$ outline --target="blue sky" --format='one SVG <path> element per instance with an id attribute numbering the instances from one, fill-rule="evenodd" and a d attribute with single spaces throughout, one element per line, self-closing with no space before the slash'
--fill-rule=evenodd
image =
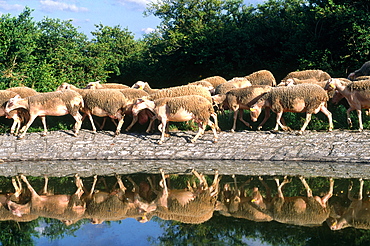
<path id="1" fill-rule="evenodd" d="M 63 20 L 67 20 L 71 19 L 74 26 L 79 27 L 79 31 L 84 33 L 91 38 L 90 32 L 95 30 L 94 24 L 101 24 L 112 27 L 119 25 L 123 28 L 126 28 L 135 35 L 135 38 L 140 38 L 143 34 L 155 29 L 159 23 L 159 19 L 153 16 L 144 17 L 143 13 L 147 4 L 152 0 L 65 0 L 0 0 L 0 14 L 10 14 L 17 17 L 23 10 L 26 5 L 35 11 L 31 14 L 35 21 L 41 21 L 44 17 L 57 18 Z M 262 3 L 264 0 L 245 0 L 245 4 L 255 4 Z"/>

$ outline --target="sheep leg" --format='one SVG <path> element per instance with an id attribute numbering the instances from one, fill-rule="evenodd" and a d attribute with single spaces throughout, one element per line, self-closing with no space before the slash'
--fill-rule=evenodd
<path id="1" fill-rule="evenodd" d="M 276 118 L 276 127 L 275 125 L 274 131 L 278 131 L 279 126 L 285 131 L 286 131 L 289 129 L 281 123 L 281 119 L 283 114 L 283 111 L 279 112 L 278 111 Z"/>
<path id="2" fill-rule="evenodd" d="M 133 117 L 132 121 L 129 126 L 125 129 L 125 131 L 129 131 L 138 120 L 138 115 L 133 115 Z"/>
<path id="3" fill-rule="evenodd" d="M 77 136 L 81 127 L 82 123 L 82 118 L 81 114 L 77 112 L 74 116 L 73 114 L 72 116 L 75 120 L 76 122 L 73 128 L 74 132 L 74 136 Z"/>
<path id="4" fill-rule="evenodd" d="M 217 143 L 218 141 L 218 137 L 215 124 L 210 120 L 209 119 L 208 124 L 210 127 L 212 131 L 214 136 L 213 143 Z"/>
<path id="5" fill-rule="evenodd" d="M 334 183 L 334 179 L 332 178 L 329 179 L 330 183 L 329 190 L 328 195 L 327 193 L 324 197 L 323 196 L 321 200 L 323 205 L 325 205 L 332 196 L 333 195 Z"/>
<path id="6" fill-rule="evenodd" d="M 157 120 L 156 116 L 154 116 L 150 118 L 149 126 L 148 127 L 146 131 L 148 133 L 150 133 L 153 129 L 155 127 L 153 127 L 155 120 L 156 118 Z"/>
<path id="7" fill-rule="evenodd" d="M 239 109 L 238 109 L 234 111 L 233 118 L 233 126 L 231 130 L 231 132 L 234 132 L 236 128 L 236 125 L 237 115 L 239 111 Z"/>
<path id="8" fill-rule="evenodd" d="M 115 136 L 119 135 L 124 122 L 124 114 L 119 114 L 118 118 L 119 120 L 115 133 Z"/>
<path id="9" fill-rule="evenodd" d="M 21 176 L 20 174 L 20 178 L 21 178 L 23 182 L 25 182 L 28 188 L 31 193 L 31 197 L 32 197 L 31 199 L 36 197 L 40 197 L 39 196 L 32 186 L 31 185 L 27 179 L 25 175 L 24 177 L 23 173 Z"/>
<path id="10" fill-rule="evenodd" d="M 206 126 L 207 125 L 203 122 L 202 122 L 198 124 L 198 128 L 199 128 L 197 133 L 193 139 L 190 141 L 193 143 L 204 133 Z"/>
<path id="11" fill-rule="evenodd" d="M 247 127 L 251 128 L 251 125 L 243 119 L 244 110 L 243 109 L 239 109 L 239 120 L 244 123 Z"/>
<path id="12" fill-rule="evenodd" d="M 363 190 L 364 182 L 362 178 L 359 179 L 360 183 L 360 187 L 358 196 L 358 200 L 362 200 L 363 198 Z"/>
<path id="13" fill-rule="evenodd" d="M 278 193 L 278 197 L 284 199 L 284 196 L 282 192 L 282 187 L 286 184 L 290 182 L 285 175 L 283 182 L 280 185 L 280 182 L 278 178 L 275 179 L 275 181 L 277 185 Z"/>
<path id="14" fill-rule="evenodd" d="M 13 176 L 11 180 L 12 182 L 12 184 L 15 190 L 15 193 L 13 194 L 14 198 L 18 199 L 21 194 L 22 190 L 22 187 L 20 181 L 19 183 L 19 179 L 17 176 L 17 182 Z M 17 183 L 18 180 L 18 185 Z"/>
<path id="15" fill-rule="evenodd" d="M 44 116 L 40 116 L 43 126 L 44 130 L 42 134 L 42 136 L 46 136 L 47 132 L 48 132 L 46 124 L 46 117 Z"/>
<path id="16" fill-rule="evenodd" d="M 270 108 L 265 108 L 265 116 L 263 120 L 259 125 L 257 128 L 257 130 L 261 130 L 262 128 L 262 127 L 269 118 L 270 116 Z"/>
<path id="17" fill-rule="evenodd" d="M 312 197 L 313 195 L 312 196 L 312 191 L 308 184 L 303 176 L 299 176 L 299 178 L 304 186 L 307 192 L 307 197 Z"/>
<path id="18" fill-rule="evenodd" d="M 352 126 L 352 122 L 350 116 L 350 112 L 354 110 L 351 106 L 349 109 L 348 107 L 346 114 L 347 112 L 347 122 L 349 126 L 350 129 Z M 360 119 L 359 120 L 360 122 Z"/>
<path id="19" fill-rule="evenodd" d="M 323 105 L 322 107 L 321 105 L 320 111 L 326 115 L 328 119 L 329 123 L 329 127 L 328 131 L 330 131 L 330 133 L 333 129 L 334 128 L 332 118 L 332 113 Z"/>
<path id="20" fill-rule="evenodd" d="M 363 131 L 362 115 L 361 109 L 355 111 L 357 111 L 357 114 L 359 122 L 359 130 L 360 132 Z"/>
<path id="21" fill-rule="evenodd" d="M 161 133 L 161 137 L 158 143 L 158 144 L 162 144 L 164 142 L 166 130 L 166 125 L 167 121 L 162 119 L 161 123 L 159 124 L 158 128 Z"/>
<path id="22" fill-rule="evenodd" d="M 308 113 L 306 113 L 306 119 L 303 126 L 302 127 L 298 134 L 303 134 L 304 131 L 309 123 L 311 119 L 312 114 Z"/>
<path id="23" fill-rule="evenodd" d="M 216 113 L 212 113 L 211 116 L 213 118 L 216 130 L 219 132 L 221 132 L 221 128 L 220 130 L 218 123 L 218 118 Z"/>
<path id="24" fill-rule="evenodd" d="M 38 115 L 30 115 L 30 118 L 28 122 L 25 126 L 23 132 L 22 131 L 21 135 L 18 136 L 18 140 L 19 139 L 25 138 L 24 137 L 28 129 L 31 125 L 37 116 Z M 44 118 L 43 116 L 42 118 Z M 45 124 L 46 126 L 46 123 Z"/>
<path id="25" fill-rule="evenodd" d="M 11 127 L 10 133 L 15 136 L 18 135 L 19 130 L 21 125 L 21 121 L 20 117 L 16 114 L 14 114 L 12 118 L 13 118 L 13 123 Z"/>
<path id="26" fill-rule="evenodd" d="M 91 114 L 92 113 L 85 113 L 84 116 L 86 116 L 87 115 L 90 121 L 92 128 L 93 133 L 96 133 L 96 129 L 93 118 Z"/>
<path id="27" fill-rule="evenodd" d="M 77 188 L 76 192 L 74 194 L 80 199 L 83 193 L 84 193 L 82 180 L 81 179 L 77 173 L 75 176 L 75 184 Z"/>

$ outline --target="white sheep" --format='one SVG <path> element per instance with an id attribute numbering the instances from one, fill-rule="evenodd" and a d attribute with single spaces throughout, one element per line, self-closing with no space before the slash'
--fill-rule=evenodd
<path id="1" fill-rule="evenodd" d="M 352 127 L 352 122 L 350 116 L 350 111 L 356 110 L 359 122 L 359 131 L 363 130 L 362 116 L 361 109 L 370 109 L 370 80 L 366 80 L 347 83 L 339 79 L 335 78 L 328 80 L 327 84 L 325 88 L 327 90 L 335 90 L 344 97 L 345 97 L 350 107 L 347 110 L 347 121 L 350 127 Z"/>
<path id="2" fill-rule="evenodd" d="M 149 94 L 152 94 L 158 91 L 160 89 L 152 89 L 148 83 L 143 81 L 138 81 L 134 84 L 133 84 L 131 88 L 136 89 L 140 89 L 145 91 Z"/>
<path id="3" fill-rule="evenodd" d="M 23 131 L 18 137 L 18 139 L 22 139 L 25 135 L 28 129 L 33 122 L 37 116 L 62 116 L 67 114 L 71 114 L 76 121 L 74 127 L 75 137 L 78 134 L 81 127 L 82 117 L 78 110 L 84 106 L 84 102 L 82 96 L 76 92 L 69 90 L 62 91 L 43 93 L 39 94 L 23 99 L 18 95 L 10 99 L 7 104 L 5 110 L 6 113 L 19 108 L 23 108 L 27 110 L 30 114 L 30 118 L 25 127 Z M 46 134 L 47 130 L 44 126 L 44 134 Z"/>
<path id="4" fill-rule="evenodd" d="M 320 82 L 321 81 L 326 81 L 332 77 L 328 74 L 328 73 L 321 70 L 302 70 L 304 71 L 299 71 L 291 72 L 282 79 L 282 83 L 283 82 L 290 78 L 294 78 L 302 80 L 311 79 L 315 79 Z"/>
<path id="5" fill-rule="evenodd" d="M 236 77 L 232 78 L 233 79 L 227 81 L 226 83 L 227 85 L 227 83 L 232 85 L 236 87 L 234 88 L 244 88 L 252 85 L 250 81 L 247 78 L 243 77 Z"/>
<path id="6" fill-rule="evenodd" d="M 100 81 L 95 81 L 97 82 L 91 82 L 86 85 L 85 89 L 123 89 L 130 88 L 129 86 L 117 83 L 108 83 L 100 84 Z"/>
<path id="7" fill-rule="evenodd" d="M 11 127 L 10 133 L 16 135 L 18 135 L 21 125 L 29 120 L 29 115 L 27 111 L 28 110 L 20 109 L 19 109 L 11 111 L 8 115 L 6 115 L 7 118 L 11 118 L 13 119 L 13 123 Z M 21 98 L 24 98 L 38 94 L 39 93 L 35 90 L 31 88 L 22 86 L 23 87 L 12 87 L 5 90 L 10 91 L 17 93 Z M 45 129 L 46 127 L 46 120 L 44 116 L 40 116 L 42 122 L 44 126 Z"/>
<path id="8" fill-rule="evenodd" d="M 193 120 L 198 124 L 199 128 L 198 132 L 191 142 L 195 142 L 204 132 L 207 124 L 211 127 L 214 135 L 214 142 L 217 142 L 218 137 L 216 131 L 215 124 L 210 119 L 210 117 L 214 112 L 212 105 L 208 100 L 201 96 L 195 95 L 187 95 L 189 96 L 171 97 L 161 98 L 153 101 L 143 98 L 137 100 L 133 106 L 132 111 L 134 115 L 139 113 L 142 109 L 148 109 L 152 111 L 157 119 L 161 122 L 158 128 L 162 133 L 158 144 L 163 144 L 165 138 L 166 127 L 169 121 L 181 122 Z"/>
<path id="9" fill-rule="evenodd" d="M 332 119 L 332 115 L 326 106 L 328 100 L 328 96 L 325 90 L 318 85 L 310 84 L 301 84 L 297 85 L 284 87 L 274 87 L 260 98 L 257 102 L 250 107 L 250 114 L 253 121 L 257 121 L 259 115 L 260 115 L 262 108 L 271 108 L 271 110 L 277 114 L 276 120 L 276 124 L 274 131 L 278 130 L 279 126 L 284 130 L 288 130 L 288 127 L 283 125 L 280 120 L 284 112 L 296 112 L 294 113 L 306 112 L 306 119 L 302 127 L 299 132 L 301 135 L 310 121 L 312 113 L 316 114 L 320 111 L 326 115 L 329 121 L 329 131 L 332 131 L 333 127 Z"/>

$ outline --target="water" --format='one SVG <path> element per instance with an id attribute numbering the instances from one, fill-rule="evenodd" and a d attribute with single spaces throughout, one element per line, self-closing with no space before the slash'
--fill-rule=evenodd
<path id="1" fill-rule="evenodd" d="M 171 167 L 167 161 L 162 163 L 169 192 L 168 199 L 158 199 L 164 196 L 164 185 L 160 185 L 162 178 L 159 169 L 161 162 L 144 162 L 132 163 L 139 172 L 131 172 L 121 169 L 126 168 L 132 170 L 128 164 L 106 162 L 100 164 L 101 170 L 96 180 L 93 196 L 88 196 L 94 183 L 94 175 L 89 175 L 90 169 L 82 169 L 83 163 L 67 162 L 72 168 L 81 170 L 78 176 L 64 165 L 60 170 L 60 175 L 50 175 L 54 163 L 50 164 L 49 173 L 44 169 L 44 173 L 48 174 L 48 199 L 54 194 L 68 195 L 57 199 L 52 199 L 50 203 L 42 203 L 44 207 L 36 209 L 34 205 L 40 201 L 29 204 L 32 195 L 26 185 L 27 181 L 38 194 L 44 193 L 45 179 L 43 175 L 31 175 L 37 166 L 41 171 L 48 163 L 37 163 L 20 166 L 15 162 L 12 173 L 23 169 L 24 177 L 6 174 L 0 178 L 0 193 L 14 192 L 19 184 L 23 188 L 19 199 L 10 198 L 19 208 L 32 207 L 20 216 L 13 216 L 7 208 L 6 197 L 1 201 L 5 207 L 0 212 L 2 217 L 0 239 L 1 245 L 330 245 L 370 245 L 370 231 L 367 225 L 370 221 L 367 211 L 370 184 L 367 164 L 303 163 L 292 162 L 278 163 L 252 163 L 235 161 L 211 162 L 174 162 Z M 330 190 L 330 178 L 333 178 L 333 193 L 325 207 L 312 205 L 313 200 L 307 199 L 307 190 L 304 185 L 305 180 L 314 195 L 324 199 Z M 279 185 L 287 207 L 280 206 L 276 199 Z M 68 206 L 68 201 L 74 193 L 79 198 Z M 220 173 L 220 181 L 215 180 L 214 168 Z M 336 227 L 344 218 L 348 219 L 342 228 Z M 88 165 L 98 171 L 97 163 L 89 163 Z M 200 178 L 191 172 L 192 168 L 199 172 Z M 120 178 L 125 189 L 125 194 L 120 189 Z M 119 170 L 116 176 L 112 170 Z M 11 183 L 14 177 L 15 187 Z M 203 181 L 200 173 L 204 173 Z M 272 199 L 268 198 L 270 191 Z M 182 197 L 177 200 L 172 197 Z"/>

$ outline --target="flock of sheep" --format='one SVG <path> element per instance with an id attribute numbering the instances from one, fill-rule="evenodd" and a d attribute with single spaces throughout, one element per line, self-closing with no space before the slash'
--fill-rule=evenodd
<path id="1" fill-rule="evenodd" d="M 87 116 L 91 123 L 93 131 L 97 132 L 92 116 L 107 117 L 118 120 L 118 124 L 113 120 L 116 125 L 115 135 L 120 134 L 125 114 L 133 114 L 132 123 L 124 130 L 129 131 L 136 122 L 143 123 L 150 121 L 147 132 L 152 131 L 155 119 L 160 121 L 158 128 L 162 133 L 159 144 L 163 143 L 168 129 L 168 122 L 182 122 L 192 120 L 198 124 L 199 130 L 191 141 L 195 142 L 205 131 L 207 125 L 211 127 L 214 137 L 214 143 L 218 138 L 217 131 L 220 131 L 217 119 L 217 113 L 228 108 L 234 112 L 234 121 L 231 131 L 235 131 L 237 118 L 250 128 L 250 124 L 243 119 L 243 109 L 250 110 L 251 121 L 257 121 L 263 108 L 266 115 L 258 127 L 259 130 L 270 116 L 270 110 L 277 114 L 275 131 L 280 127 L 284 130 L 288 129 L 282 117 L 283 112 L 306 112 L 306 120 L 298 133 L 303 133 L 311 119 L 311 115 L 321 111 L 327 116 L 329 123 L 329 132 L 334 128 L 331 114 L 327 108 L 327 103 L 330 98 L 335 104 L 345 97 L 349 105 L 347 112 L 347 121 L 351 126 L 350 112 L 356 109 L 359 120 L 359 131 L 363 130 L 361 115 L 361 109 L 370 109 L 370 62 L 366 62 L 362 67 L 349 75 L 348 79 L 342 78 L 333 78 L 327 73 L 321 70 L 307 70 L 289 73 L 278 85 L 271 71 L 263 70 L 257 71 L 247 76 L 234 78 L 228 81 L 220 76 L 215 76 L 180 86 L 158 89 L 152 89 L 147 82 L 138 81 L 131 87 L 122 84 L 91 82 L 84 89 L 65 83 L 59 86 L 54 92 L 40 93 L 30 88 L 24 87 L 15 87 L 0 91 L 0 116 L 5 116 L 15 120 L 11 128 L 11 133 L 17 135 L 19 139 L 23 138 L 36 117 L 40 117 L 44 126 L 44 135 L 47 131 L 45 116 L 59 116 L 71 114 L 76 122 L 73 129 L 76 136 L 79 132 L 83 119 Z"/>

